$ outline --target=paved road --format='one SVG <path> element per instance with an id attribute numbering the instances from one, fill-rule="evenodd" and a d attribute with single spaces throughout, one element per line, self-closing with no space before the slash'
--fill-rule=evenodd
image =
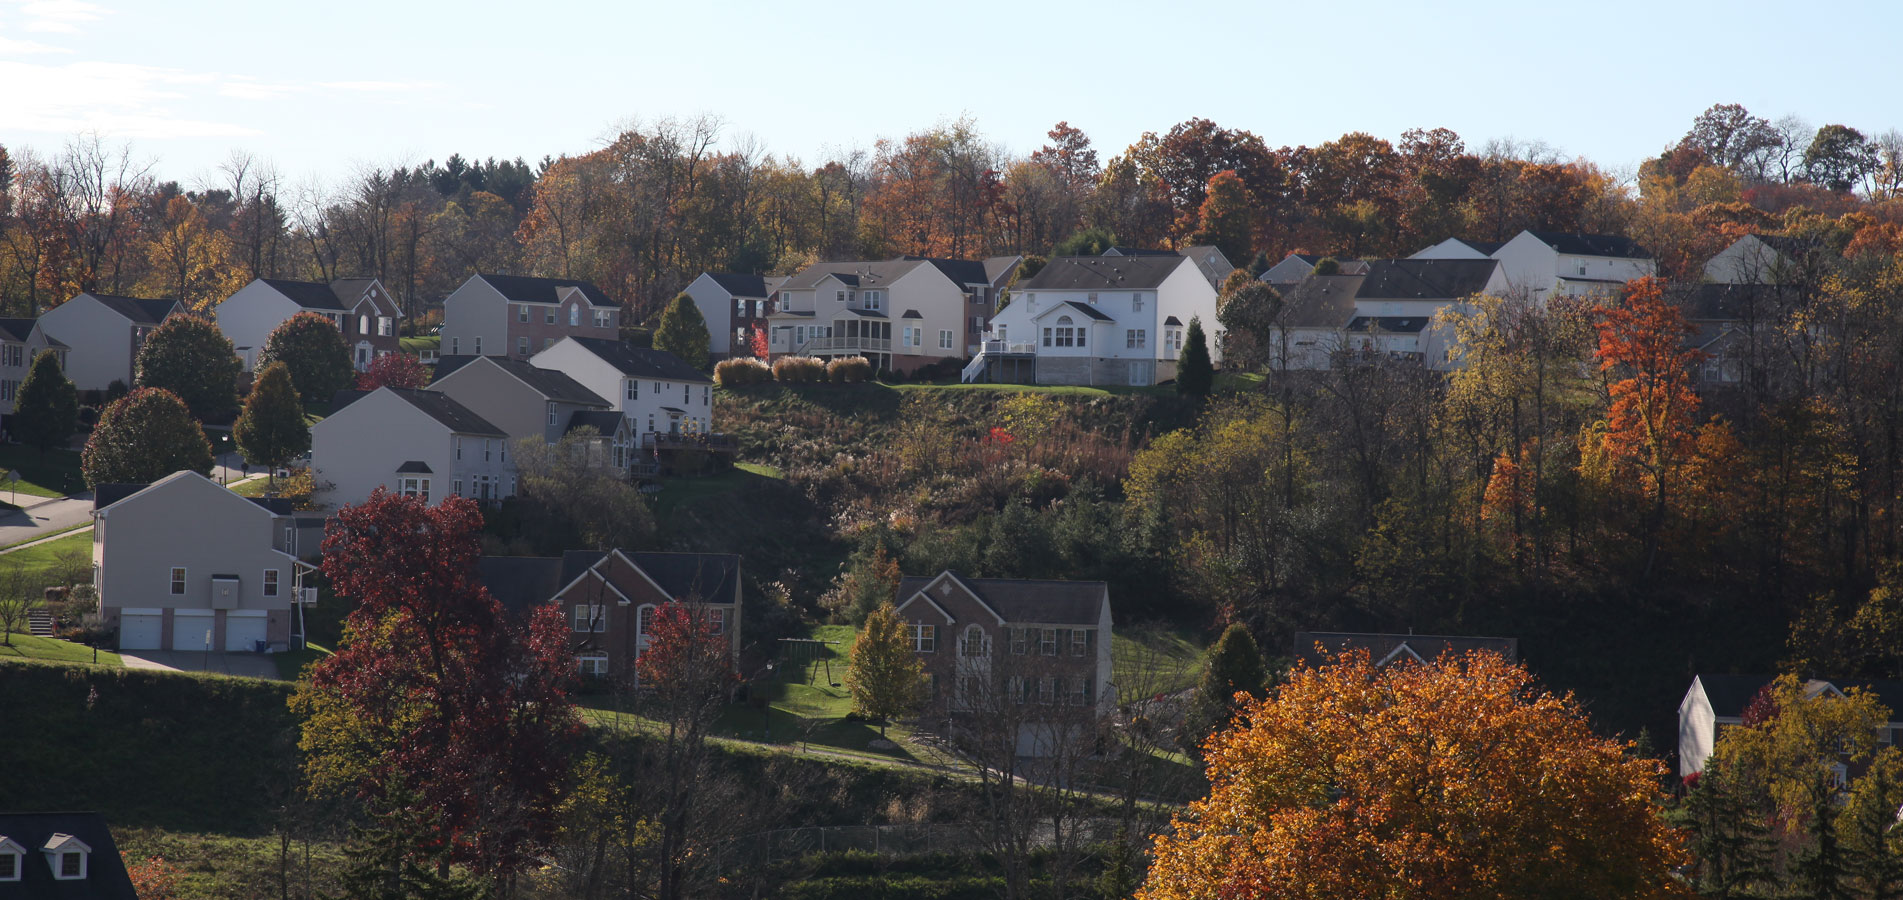
<path id="1" fill-rule="evenodd" d="M 0 547 L 9 546 L 47 536 L 76 526 L 90 524 L 94 496 L 89 491 L 68 498 L 54 499 L 22 496 L 18 499 L 24 504 L 31 504 L 24 509 L 6 510 L 0 517 Z"/>

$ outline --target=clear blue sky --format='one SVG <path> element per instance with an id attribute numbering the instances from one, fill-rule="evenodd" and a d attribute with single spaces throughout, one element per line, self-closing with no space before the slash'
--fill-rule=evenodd
<path id="1" fill-rule="evenodd" d="M 1476 148 L 1490 137 L 1534 139 L 1613 168 L 1631 167 L 1683 133 L 1694 116 L 1714 102 L 1739 102 L 1769 119 L 1796 112 L 1814 125 L 1838 121 L 1872 134 L 1903 124 L 1889 52 L 1872 46 L 1903 26 L 1903 4 L 1888 2 L 1729 0 L 1542 4 L 1527 2 L 1127 2 L 797 3 L 732 0 L 621 3 L 279 2 L 275 0 L 0 0 L 0 144 L 52 152 L 79 130 L 97 130 L 157 162 L 155 174 L 193 184 L 237 148 L 273 162 L 290 182 L 341 180 L 357 168 L 449 156 L 527 158 L 590 151 L 629 119 L 717 114 L 730 140 L 751 135 L 772 152 L 817 162 L 829 148 L 863 146 L 969 113 L 988 139 L 1027 153 L 1060 118 L 1087 131 L 1107 159 L 1145 132 L 1198 116 L 1256 132 L 1272 146 L 1319 143 L 1356 129 L 1392 140 L 1409 127 L 1449 126 Z"/>

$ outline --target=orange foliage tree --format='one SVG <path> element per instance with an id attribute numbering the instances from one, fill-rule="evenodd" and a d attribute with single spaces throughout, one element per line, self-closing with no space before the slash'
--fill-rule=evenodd
<path id="1" fill-rule="evenodd" d="M 1403 897 L 1413 898 L 1690 897 L 1671 872 L 1684 859 L 1677 835 L 1656 813 L 1655 797 L 1662 764 L 1629 754 L 1630 745 L 1596 736 L 1575 700 L 1539 689 L 1526 670 L 1488 652 L 1378 670 L 1365 652 L 1353 652 L 1321 666 L 1298 669 L 1276 695 L 1244 707 L 1235 726 L 1206 743 L 1211 794 L 1175 817 L 1173 833 L 1160 836 L 1141 900 Z"/>
<path id="2" fill-rule="evenodd" d="M 1690 385 L 1690 368 L 1707 357 L 1703 351 L 1685 346 L 1685 338 L 1694 331 L 1681 312 L 1665 300 L 1658 280 L 1649 277 L 1628 282 L 1617 302 L 1601 308 L 1598 324 L 1599 340 L 1596 353 L 1601 371 L 1616 379 L 1608 387 L 1610 406 L 1601 441 L 1616 475 L 1635 474 L 1651 503 L 1648 544 L 1655 540 L 1683 465 L 1696 449 L 1697 436 L 1694 418 L 1700 404 Z"/>

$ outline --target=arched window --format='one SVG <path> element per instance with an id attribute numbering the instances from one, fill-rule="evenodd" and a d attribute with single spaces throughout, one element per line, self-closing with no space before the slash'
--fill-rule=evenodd
<path id="1" fill-rule="evenodd" d="M 1076 330 L 1073 326 L 1073 321 L 1068 315 L 1062 316 L 1057 320 L 1055 332 L 1057 347 L 1071 347 L 1076 343 L 1075 338 Z"/>
<path id="2" fill-rule="evenodd" d="M 579 326 L 580 316 L 579 304 L 571 304 L 569 308 L 569 323 L 571 327 L 575 327 Z"/>
<path id="3" fill-rule="evenodd" d="M 990 636 L 979 624 L 971 624 L 965 629 L 960 641 L 960 656 L 970 658 L 981 658 L 990 656 Z"/>

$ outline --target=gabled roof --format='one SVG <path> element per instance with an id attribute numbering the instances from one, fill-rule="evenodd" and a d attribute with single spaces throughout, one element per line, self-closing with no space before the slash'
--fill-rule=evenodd
<path id="1" fill-rule="evenodd" d="M 480 357 L 486 364 L 493 365 L 520 381 L 549 401 L 589 406 L 606 409 L 610 406 L 608 402 L 560 370 L 537 367 L 526 361 L 503 357 Z M 470 364 L 468 361 L 457 364 L 456 371 Z M 431 381 L 433 386 L 443 379 L 440 375 Z"/>
<path id="2" fill-rule="evenodd" d="M 1220 288 L 1222 283 L 1236 268 L 1221 251 L 1218 247 L 1210 245 L 1188 247 L 1182 250 L 1181 254 L 1196 263 L 1199 269 L 1214 287 Z"/>
<path id="3" fill-rule="evenodd" d="M 96 511 L 108 507 L 149 487 L 150 483 L 110 483 L 96 485 L 93 490 L 95 496 L 93 508 Z"/>
<path id="4" fill-rule="evenodd" d="M 608 339 L 570 336 L 566 338 L 609 364 L 627 376 L 686 382 L 711 384 L 711 379 L 684 361 L 670 353 L 649 348 L 636 348 L 626 342 Z"/>
<path id="5" fill-rule="evenodd" d="M 1393 259 L 1372 261 L 1367 274 L 1357 293 L 1357 299 L 1457 299 L 1484 292 L 1499 263 L 1491 259 Z"/>
<path id="6" fill-rule="evenodd" d="M 1075 301 L 1065 301 L 1061 303 L 1052 305 L 1035 316 L 1033 320 L 1040 320 L 1053 313 L 1061 311 L 1078 313 L 1094 321 L 1115 321 L 1112 317 L 1091 306 L 1087 303 L 1082 303 Z"/>
<path id="7" fill-rule="evenodd" d="M 1640 259 L 1652 259 L 1652 254 L 1632 239 L 1616 235 L 1552 232 L 1527 230 L 1529 234 L 1559 253 L 1569 255 Z"/>
<path id="8" fill-rule="evenodd" d="M 577 410 L 571 416 L 565 427 L 564 433 L 572 433 L 582 427 L 593 427 L 602 437 L 612 437 L 626 419 L 621 412 L 611 410 Z"/>
<path id="9" fill-rule="evenodd" d="M 344 297 L 329 284 L 279 279 L 258 279 L 303 308 L 313 310 L 346 311 L 346 303 L 354 304 L 359 298 L 362 290 Z M 357 283 L 365 280 L 359 279 L 340 280 L 333 284 Z"/>
<path id="10" fill-rule="evenodd" d="M 1023 261 L 1023 255 L 987 257 L 982 264 L 985 270 L 988 281 L 995 287 L 1001 287 L 1007 282 Z"/>
<path id="11" fill-rule="evenodd" d="M 332 417 L 364 397 L 386 391 L 455 433 L 506 438 L 506 433 L 442 392 L 424 389 L 382 387 L 374 391 L 339 391 L 332 400 Z"/>
<path id="12" fill-rule="evenodd" d="M 403 463 L 397 467 L 396 474 L 434 474 L 432 470 L 425 461 L 410 460 Z"/>
<path id="13" fill-rule="evenodd" d="M 984 262 L 969 260 L 943 259 L 920 257 L 905 257 L 921 261 L 937 269 L 950 281 L 961 288 L 971 285 L 989 285 L 992 280 Z"/>
<path id="14" fill-rule="evenodd" d="M 619 307 L 617 303 L 590 282 L 573 279 L 562 279 L 490 274 L 479 274 L 474 277 L 484 281 L 511 302 L 524 303 L 554 304 L 560 302 L 561 288 L 577 288 L 593 307 Z"/>
<path id="15" fill-rule="evenodd" d="M 361 278 L 345 278 L 334 280 L 330 285 L 331 290 L 343 304 L 354 304 L 362 299 L 366 291 L 376 283 L 377 279 L 368 277 Z"/>
<path id="16" fill-rule="evenodd" d="M 103 305 L 135 324 L 150 325 L 158 325 L 178 307 L 178 301 L 174 299 L 151 299 L 93 293 L 88 294 Z"/>
<path id="17" fill-rule="evenodd" d="M 734 297 L 756 298 L 763 299 L 768 296 L 769 290 L 764 276 L 747 274 L 707 272 L 703 274 Z"/>
<path id="18" fill-rule="evenodd" d="M 1498 250 L 1506 244 L 1504 242 L 1478 241 L 1455 237 L 1450 239 L 1466 246 L 1485 256 L 1491 256 Z"/>
<path id="19" fill-rule="evenodd" d="M 32 318 L 0 318 L 0 339 L 22 343 L 27 341 L 37 321 Z"/>
<path id="20" fill-rule="evenodd" d="M 1318 644 L 1330 655 L 1350 650 L 1367 650 L 1372 661 L 1377 662 L 1409 655 L 1430 663 L 1445 653 L 1464 654 L 1476 651 L 1490 651 L 1501 655 L 1509 662 L 1517 661 L 1517 638 L 1376 633 L 1297 632 L 1294 638 L 1294 657 L 1310 664 L 1318 664 L 1326 658 L 1315 650 Z M 1398 653 L 1404 645 L 1409 653 Z"/>
<path id="21" fill-rule="evenodd" d="M 614 551 L 629 561 L 673 600 L 685 602 L 691 599 L 711 603 L 731 603 L 739 583 L 741 558 L 738 554 L 716 553 L 651 552 Z M 568 586 L 589 569 L 609 556 L 609 551 L 568 551 L 562 556 L 561 585 Z"/>
<path id="22" fill-rule="evenodd" d="M 21 880 L 0 883 L 0 898 L 27 900 L 136 900 L 136 894 L 112 835 L 102 815 L 94 812 L 48 812 L 40 813 L 0 813 L 0 836 L 30 851 L 21 859 Z M 77 880 L 56 880 L 47 857 L 40 850 L 82 849 L 86 850 L 86 878 Z"/>
<path id="23" fill-rule="evenodd" d="M 1284 291 L 1282 309 L 1277 318 L 1279 324 L 1286 328 L 1338 328 L 1344 326 L 1355 317 L 1354 297 L 1366 275 L 1340 275 L 1318 276 L 1311 275 Z"/>
<path id="24" fill-rule="evenodd" d="M 966 578 L 948 570 L 935 576 L 907 576 L 901 579 L 896 595 L 896 603 L 902 605 L 945 575 L 949 575 L 966 588 L 1007 623 L 1058 625 L 1097 625 L 1107 598 L 1107 583 L 1098 581 L 1074 581 Z"/>
<path id="25" fill-rule="evenodd" d="M 1147 290 L 1156 288 L 1182 265 L 1195 265 L 1187 258 L 1173 253 L 1163 256 L 1061 257 L 1052 260 L 1034 276 L 1018 285 L 1018 292 L 1045 290 Z"/>
<path id="26" fill-rule="evenodd" d="M 562 586 L 563 561 L 557 558 L 484 556 L 478 560 L 478 577 L 494 598 L 509 612 L 520 615 L 552 599 Z"/>
<path id="27" fill-rule="evenodd" d="M 214 488 L 217 496 L 226 496 L 248 501 L 274 514 L 287 514 L 288 509 L 281 512 L 268 503 L 258 503 L 262 498 L 249 498 L 241 497 L 206 476 L 190 470 L 180 470 L 148 484 L 119 483 L 97 485 L 94 490 L 94 513 L 102 512 L 119 503 L 146 491 L 163 488 L 185 479 L 196 479 L 200 486 Z"/>

